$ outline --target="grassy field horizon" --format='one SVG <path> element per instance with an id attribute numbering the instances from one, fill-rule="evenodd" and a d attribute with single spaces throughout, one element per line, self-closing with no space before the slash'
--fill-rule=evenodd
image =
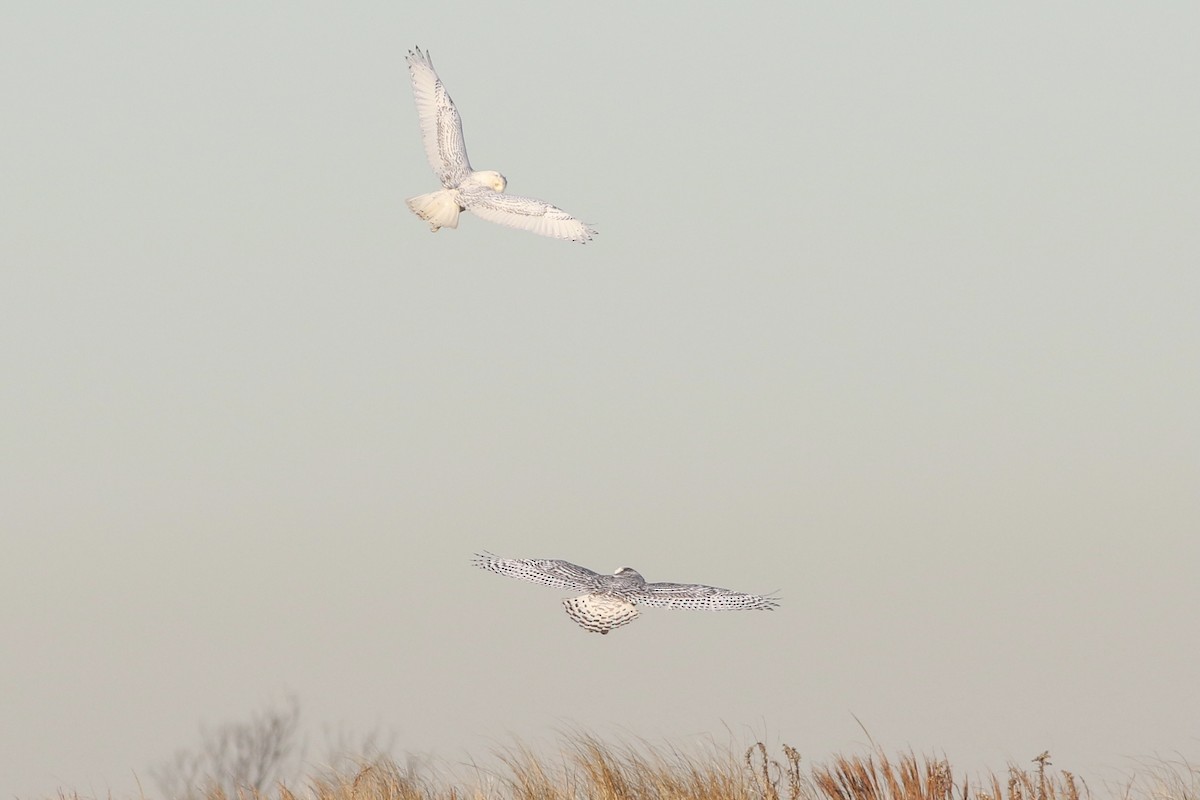
<path id="1" fill-rule="evenodd" d="M 704 752 L 687 751 L 668 744 L 657 745 L 643 740 L 606 741 L 585 732 L 562 735 L 556 753 L 540 752 L 519 742 L 490 752 L 495 767 L 472 763 L 451 766 L 427 760 L 410 760 L 404 765 L 391 756 L 340 756 L 338 766 L 307 766 L 299 779 L 269 778 L 270 772 L 287 753 L 262 740 L 229 745 L 222 750 L 224 762 L 186 774 L 158 775 L 176 780 L 159 791 L 141 782 L 140 800 L 163 798 L 190 800 L 578 800 L 1088 800 L 1112 797 L 1124 800 L 1200 800 L 1200 768 L 1183 757 L 1145 759 L 1121 781 L 1091 784 L 1085 776 L 1054 764 L 1048 751 L 1023 764 L 1010 762 L 1001 769 L 968 774 L 955 769 L 945 758 L 903 750 L 890 755 L 880 746 L 810 762 L 799 751 L 784 743 L 775 752 L 760 740 L 739 751 L 734 745 L 714 745 Z M 84 800 L 92 796 L 60 788 L 58 800 Z"/>

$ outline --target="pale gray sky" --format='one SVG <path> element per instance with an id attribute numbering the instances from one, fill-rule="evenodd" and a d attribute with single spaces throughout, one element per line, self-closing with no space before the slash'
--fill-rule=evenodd
<path id="1" fill-rule="evenodd" d="M 0 336 L 0 492 L 4 547 L 0 565 L 0 794 L 130 791 L 153 763 L 196 741 L 198 724 L 235 720 L 292 691 L 310 725 L 395 732 L 397 749 L 477 757 L 510 734 L 546 743 L 564 725 L 688 744 L 709 734 L 792 742 L 810 760 L 863 746 L 856 714 L 884 747 L 944 752 L 957 766 L 998 768 L 1050 748 L 1058 765 L 1091 776 L 1154 751 L 1200 757 L 1197 619 L 1200 561 L 1200 5 L 1072 3 L 747 5 L 706 10 L 692 3 L 389 4 L 10 3 L 0 27 Z M 542 197 L 596 225 L 601 236 L 586 248 L 501 228 L 473 217 L 433 236 L 403 200 L 438 186 L 423 156 L 403 53 L 426 46 L 460 109 L 474 166 L 504 171 L 511 192 Z M 629 563 L 652 580 L 692 580 L 783 595 L 776 614 L 710 615 L 653 611 L 606 638 L 583 633 L 564 616 L 556 592 L 473 570 L 470 554 L 485 547 L 503 556 L 560 557 L 606 571 Z"/>

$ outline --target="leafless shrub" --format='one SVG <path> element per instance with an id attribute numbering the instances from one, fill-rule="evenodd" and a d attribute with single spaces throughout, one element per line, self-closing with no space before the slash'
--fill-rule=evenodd
<path id="1" fill-rule="evenodd" d="M 201 728 L 201 747 L 197 750 L 180 750 L 168 761 L 149 771 L 163 796 L 172 800 L 199 800 L 203 798 L 236 798 L 246 795 L 257 796 L 273 783 L 291 778 L 292 772 L 298 770 L 302 756 L 302 746 L 297 740 L 299 710 L 297 700 L 292 696 L 283 707 L 269 707 L 245 722 L 227 723 L 212 730 Z"/>

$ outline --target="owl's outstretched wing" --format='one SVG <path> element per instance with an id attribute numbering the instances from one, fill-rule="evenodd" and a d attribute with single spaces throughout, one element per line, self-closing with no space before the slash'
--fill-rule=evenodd
<path id="1" fill-rule="evenodd" d="M 461 202 L 465 209 L 488 221 L 550 237 L 584 243 L 590 241 L 597 233 L 593 228 L 558 208 L 540 200 L 497 192 L 485 187 L 464 187 L 460 192 Z"/>
<path id="2" fill-rule="evenodd" d="M 687 609 L 716 610 L 771 610 L 778 606 L 778 601 L 774 597 L 742 593 L 718 587 L 697 584 L 661 583 L 647 583 L 642 590 L 627 595 L 628 599 L 636 603 L 654 607 L 665 607 Z"/>
<path id="3" fill-rule="evenodd" d="M 586 568 L 562 560 L 552 559 L 507 559 L 499 558 L 490 553 L 485 552 L 474 556 L 473 562 L 476 566 L 510 577 L 554 587 L 575 590 L 585 590 L 593 588 L 597 573 Z"/>
<path id="4" fill-rule="evenodd" d="M 415 48 L 407 56 L 412 86 L 419 118 L 423 142 L 429 163 L 445 188 L 454 188 L 472 172 L 467 156 L 460 118 L 455 106 L 438 76 L 428 53 Z"/>

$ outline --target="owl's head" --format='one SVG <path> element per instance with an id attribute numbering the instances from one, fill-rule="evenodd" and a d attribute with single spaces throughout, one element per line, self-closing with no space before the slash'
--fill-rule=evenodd
<path id="1" fill-rule="evenodd" d="M 507 182 L 505 177 L 497 171 L 491 170 L 483 170 L 475 173 L 475 177 L 482 183 L 497 192 L 502 192 L 506 189 Z"/>
<path id="2" fill-rule="evenodd" d="M 633 579 L 644 582 L 643 576 L 633 568 L 625 566 L 618 569 L 614 572 L 615 576 L 623 577 Z"/>

